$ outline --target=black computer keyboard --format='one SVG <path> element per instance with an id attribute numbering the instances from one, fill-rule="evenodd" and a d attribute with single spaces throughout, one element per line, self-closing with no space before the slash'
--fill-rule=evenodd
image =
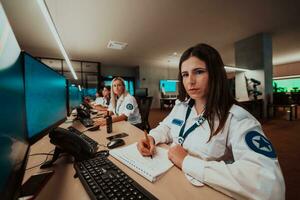
<path id="1" fill-rule="evenodd" d="M 148 199 L 153 200 L 158 199 L 154 196 L 128 176 L 114 164 L 103 155 L 99 155 L 92 159 L 87 160 L 80 162 L 74 164 L 75 169 L 83 185 L 87 191 L 91 199 L 96 200 L 138 200 L 142 199 L 144 200 Z"/>
<path id="2" fill-rule="evenodd" d="M 71 126 L 67 128 L 69 129 L 68 130 L 72 131 L 72 132 L 77 134 L 78 135 L 86 141 L 93 147 L 95 153 L 96 151 L 97 153 L 98 146 L 98 142 L 97 142 L 91 138 L 86 135 L 75 128 Z"/>
<path id="3" fill-rule="evenodd" d="M 90 118 L 80 118 L 80 122 L 86 127 L 90 127 L 94 125 L 94 121 Z"/>

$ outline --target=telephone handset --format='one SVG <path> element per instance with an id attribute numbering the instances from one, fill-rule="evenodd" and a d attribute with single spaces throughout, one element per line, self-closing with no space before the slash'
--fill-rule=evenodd
<path id="1" fill-rule="evenodd" d="M 89 110 L 85 108 L 77 107 L 77 119 L 79 119 L 82 124 L 86 127 L 92 127 L 94 124 L 93 120 L 89 117 L 91 117 L 90 112 Z"/>
<path id="2" fill-rule="evenodd" d="M 82 105 L 88 109 L 91 110 L 89 109 L 93 109 L 92 105 L 91 107 L 87 102 L 82 102 Z"/>
<path id="3" fill-rule="evenodd" d="M 74 156 L 75 160 L 76 161 L 80 161 L 88 159 L 94 157 L 97 150 L 96 148 L 95 148 L 85 140 L 79 135 L 69 130 L 62 128 L 58 127 L 54 129 L 49 133 L 50 141 L 52 144 L 56 145 L 55 151 L 52 160 L 48 161 L 40 167 L 45 168 L 49 167 L 59 158 L 59 154 L 65 152 L 66 152 Z"/>
<path id="4" fill-rule="evenodd" d="M 92 146 L 78 134 L 75 133 L 69 130 L 62 128 L 58 127 L 49 133 L 50 141 L 52 143 L 69 153 L 75 157 L 75 160 L 82 160 L 93 157 L 96 152 Z"/>
<path id="5" fill-rule="evenodd" d="M 79 119 L 90 118 L 90 114 L 88 110 L 80 107 L 75 108 L 77 109 L 77 116 Z"/>
<path id="6" fill-rule="evenodd" d="M 82 102 L 81 107 L 89 112 L 89 113 L 93 114 L 97 114 L 98 112 L 98 111 L 93 109 L 93 107 L 86 102 Z"/>

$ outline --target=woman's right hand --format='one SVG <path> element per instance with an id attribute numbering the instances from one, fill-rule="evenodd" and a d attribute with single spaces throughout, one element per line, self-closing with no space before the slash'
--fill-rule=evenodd
<path id="1" fill-rule="evenodd" d="M 155 144 L 154 139 L 153 137 L 148 135 L 149 141 L 149 145 L 148 143 L 146 139 L 147 138 L 143 138 L 138 142 L 137 147 L 140 153 L 144 156 L 153 156 L 155 153 Z"/>

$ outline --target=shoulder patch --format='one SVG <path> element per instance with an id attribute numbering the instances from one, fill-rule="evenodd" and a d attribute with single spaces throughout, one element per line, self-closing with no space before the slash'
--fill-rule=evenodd
<path id="1" fill-rule="evenodd" d="M 256 131 L 251 131 L 247 133 L 245 137 L 245 141 L 249 148 L 257 153 L 258 153 L 270 158 L 276 158 L 277 156 L 273 146 L 269 140 L 258 132 Z"/>
<path id="2" fill-rule="evenodd" d="M 172 125 L 173 124 L 180 126 L 183 124 L 183 120 L 178 119 L 174 118 L 172 121 Z"/>
<path id="3" fill-rule="evenodd" d="M 126 105 L 126 109 L 131 110 L 133 109 L 133 105 L 129 103 Z"/>

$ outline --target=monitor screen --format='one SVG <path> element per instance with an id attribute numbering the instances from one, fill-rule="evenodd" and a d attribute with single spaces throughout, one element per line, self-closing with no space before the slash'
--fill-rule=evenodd
<path id="1" fill-rule="evenodd" d="M 160 91 L 163 92 L 168 93 L 168 92 L 170 93 L 177 92 L 177 88 L 178 80 L 160 80 Z"/>
<path id="2" fill-rule="evenodd" d="M 273 92 L 299 92 L 300 90 L 300 78 L 290 78 L 288 79 L 283 79 L 273 80 Z"/>
<path id="3" fill-rule="evenodd" d="M 31 144 L 46 134 L 49 129 L 54 127 L 63 122 L 67 115 L 67 111 L 66 102 L 67 98 L 66 89 L 66 79 L 61 75 L 55 71 L 44 64 L 38 61 L 29 55 L 25 53 L 24 55 L 25 67 L 25 94 L 27 119 L 28 133 L 28 138 Z"/>
<path id="4" fill-rule="evenodd" d="M 135 96 L 140 97 L 147 97 L 148 95 L 148 88 L 139 88 L 135 90 Z"/>
<path id="5" fill-rule="evenodd" d="M 85 88 L 83 91 L 83 93 L 85 97 L 88 96 L 94 98 L 96 98 L 97 88 Z"/>
<path id="6" fill-rule="evenodd" d="M 1 43 L 0 48 L 0 102 L 1 106 L 0 123 L 0 199 L 4 200 L 9 199 L 17 199 L 19 188 L 20 188 L 25 170 L 28 152 L 28 145 L 25 140 L 26 130 L 24 95 L 23 71 L 21 51 L 16 40 L 5 15 L 1 3 L 0 4 L 0 39 Z M 3 34 L 2 29 L 4 26 L 6 29 L 6 34 Z"/>
<path id="7" fill-rule="evenodd" d="M 68 86 L 69 94 L 69 107 L 70 111 L 71 111 L 82 103 L 82 93 L 79 89 L 77 85 L 72 84 Z"/>

